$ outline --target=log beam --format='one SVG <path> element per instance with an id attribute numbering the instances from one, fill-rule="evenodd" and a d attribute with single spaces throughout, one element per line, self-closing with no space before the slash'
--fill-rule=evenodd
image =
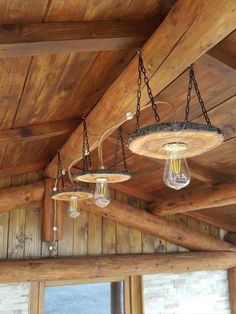
<path id="1" fill-rule="evenodd" d="M 14 282 L 37 281 L 64 280 L 75 279 L 86 279 L 122 276 L 135 276 L 149 274 L 180 272 L 187 272 L 204 270 L 227 269 L 236 266 L 236 252 L 189 252 L 187 253 L 157 254 L 146 254 L 99 256 L 91 256 L 72 258 L 34 259 L 28 260 L 16 260 L 0 261 L 0 282 Z"/>
<path id="2" fill-rule="evenodd" d="M 3 211 L 9 211 L 15 209 L 24 207 L 28 207 L 31 205 L 36 205 L 41 204 L 44 193 L 44 185 L 43 181 L 40 181 L 35 183 L 23 186 L 8 188 L 0 190 L 0 200 L 1 198 L 0 212 Z"/>
<path id="3" fill-rule="evenodd" d="M 223 39 L 235 29 L 236 25 L 236 19 L 235 15 L 236 5 L 236 1 L 226 0 L 221 0 L 209 1 L 201 0 L 195 1 L 183 0 L 177 2 L 170 11 L 165 19 L 146 43 L 142 49 L 151 85 L 156 96 L 159 93 L 173 81 L 192 63 Z M 88 131 L 90 134 L 90 147 L 95 150 L 99 139 L 108 129 L 113 128 L 124 120 L 126 112 L 135 112 L 136 108 L 137 70 L 137 59 L 135 58 L 111 85 L 95 107 L 90 113 L 87 118 Z M 67 168 L 73 160 L 79 157 L 81 153 L 83 128 L 80 125 L 72 134 L 66 143 L 62 147 L 61 154 L 63 167 Z M 56 174 L 56 159 L 55 157 L 45 171 L 45 176 L 54 177 Z M 145 92 L 142 99 L 141 110 L 149 101 L 148 96 Z M 116 99 L 116 105 L 111 111 L 111 103 Z M 104 117 L 106 117 L 106 123 L 104 123 Z M 111 135 L 107 131 L 107 136 Z"/>
<path id="4" fill-rule="evenodd" d="M 114 200 L 105 208 L 97 207 L 92 200 L 85 200 L 80 202 L 80 208 L 87 211 L 94 213 L 140 231 L 155 236 L 159 237 L 170 242 L 192 250 L 215 251 L 236 251 L 236 247 L 226 242 L 218 240 L 205 234 L 194 231 L 189 228 L 182 226 L 141 209 L 138 209 L 127 204 Z M 0 211 L 20 208 L 23 206 L 29 206 L 31 202 L 42 202 L 44 191 L 44 181 L 40 181 L 30 185 L 0 190 L 0 196 L 2 207 L 0 207 Z M 51 191 L 52 185 L 46 187 L 45 196 L 47 193 L 47 198 L 48 202 L 51 201 L 48 196 Z"/>
<path id="5" fill-rule="evenodd" d="M 159 237 L 170 242 L 192 250 L 222 251 L 231 250 L 236 250 L 236 247 L 230 244 L 212 237 L 205 234 L 194 231 L 189 228 L 167 220 L 159 216 L 149 213 L 144 210 L 135 208 L 127 204 L 113 200 L 106 208 L 102 208 L 95 205 L 93 201 L 89 200 L 80 201 L 80 208 L 85 210 L 112 220 L 145 233 Z"/>
<path id="6" fill-rule="evenodd" d="M 211 188 L 211 190 L 203 191 L 199 191 L 201 192 L 195 191 L 184 195 L 177 199 L 168 200 L 158 204 L 153 210 L 154 213 L 162 215 L 170 215 L 178 213 L 187 213 L 193 211 L 210 208 L 221 207 L 229 205 L 233 205 L 236 204 L 236 191 L 234 183 L 216 185 Z"/>
<path id="7" fill-rule="evenodd" d="M 154 24 L 146 21 L 85 21 L 78 22 L 54 23 L 22 24 L 0 25 L 0 58 L 9 57 L 15 57 L 32 55 L 53 54 L 63 53 L 110 50 L 116 50 L 139 47 L 150 35 L 154 29 Z"/>

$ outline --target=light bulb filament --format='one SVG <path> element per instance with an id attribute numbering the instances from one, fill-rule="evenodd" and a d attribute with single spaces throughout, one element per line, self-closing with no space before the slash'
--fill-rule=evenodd
<path id="1" fill-rule="evenodd" d="M 181 171 L 181 159 L 171 159 L 171 166 L 172 170 L 174 173 L 175 174 L 179 174 Z"/>

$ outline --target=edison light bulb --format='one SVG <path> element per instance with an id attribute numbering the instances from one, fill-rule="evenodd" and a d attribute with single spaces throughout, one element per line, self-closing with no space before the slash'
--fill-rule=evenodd
<path id="1" fill-rule="evenodd" d="M 107 179 L 105 178 L 98 178 L 96 181 L 96 187 L 94 196 L 96 205 L 97 205 L 101 207 L 105 207 L 110 203 L 110 199 L 108 186 Z"/>
<path id="2" fill-rule="evenodd" d="M 163 179 L 166 185 L 171 188 L 178 190 L 187 186 L 190 182 L 190 178 L 191 178 L 189 169 L 187 163 L 186 159 L 183 159 L 179 158 L 179 152 L 184 150 L 188 147 L 185 144 L 181 143 L 173 143 L 165 145 L 164 149 L 169 152 L 170 152 L 170 159 L 166 159 L 165 165 Z"/>
<path id="3" fill-rule="evenodd" d="M 69 207 L 68 209 L 68 213 L 71 218 L 77 218 L 80 214 L 80 212 L 78 208 L 78 197 L 74 196 L 71 196 L 70 199 Z"/>

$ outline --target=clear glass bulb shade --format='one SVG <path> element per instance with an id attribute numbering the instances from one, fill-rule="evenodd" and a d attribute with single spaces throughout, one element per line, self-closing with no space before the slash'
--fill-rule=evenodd
<path id="1" fill-rule="evenodd" d="M 186 159 L 183 159 L 177 158 L 176 154 L 171 154 L 171 158 L 166 160 L 165 163 L 164 173 L 163 178 L 165 184 L 169 187 L 178 190 L 183 188 L 187 186 L 190 182 L 191 177 L 189 169 L 187 163 Z"/>
<path id="2" fill-rule="evenodd" d="M 96 205 L 100 206 L 101 207 L 106 207 L 110 202 L 110 198 L 109 194 L 108 183 L 106 178 L 98 178 L 96 181 L 96 187 L 94 196 Z"/>
<path id="3" fill-rule="evenodd" d="M 68 213 L 71 218 L 77 218 L 80 214 L 80 212 L 78 208 L 78 197 L 74 196 L 71 196 L 70 199 L 69 207 L 68 209 Z"/>

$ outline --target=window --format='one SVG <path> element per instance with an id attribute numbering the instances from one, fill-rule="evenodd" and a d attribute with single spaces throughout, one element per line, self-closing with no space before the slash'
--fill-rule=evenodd
<path id="1" fill-rule="evenodd" d="M 100 282 L 96 283 L 70 284 L 45 287 L 45 294 L 44 313 L 47 314 L 55 314 L 53 313 L 62 314 L 66 313 L 75 314 L 124 314 L 124 283 L 123 281 L 116 282 Z"/>

